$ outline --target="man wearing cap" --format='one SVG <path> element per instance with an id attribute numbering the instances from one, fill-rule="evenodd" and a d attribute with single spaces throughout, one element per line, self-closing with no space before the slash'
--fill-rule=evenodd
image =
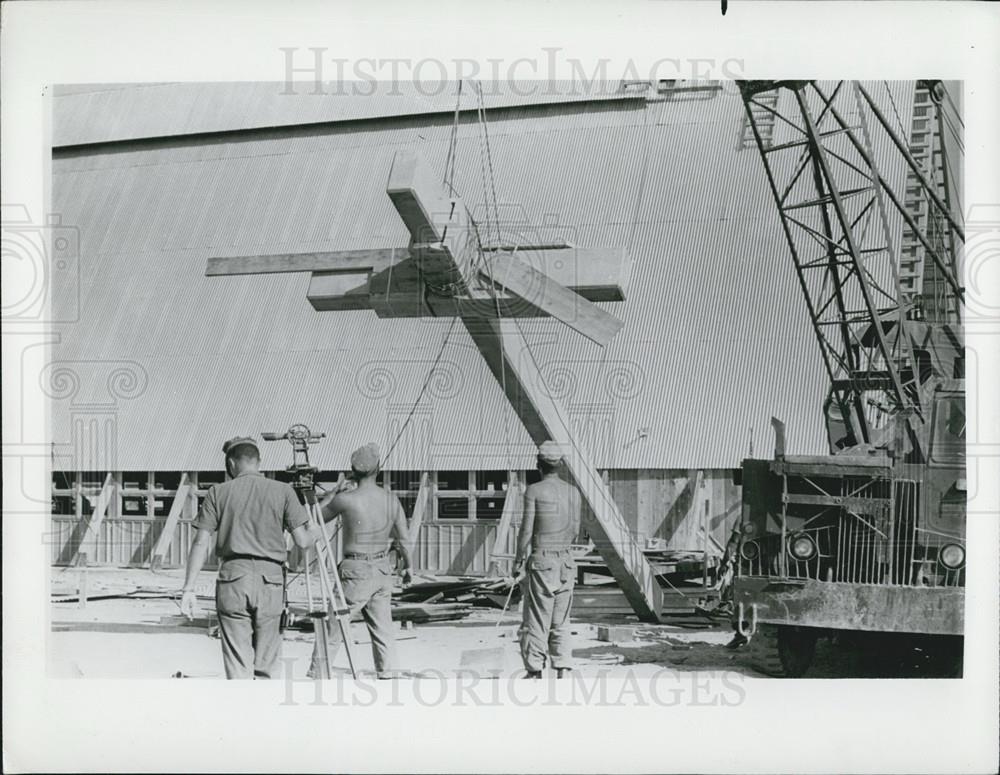
<path id="1" fill-rule="evenodd" d="M 352 478 L 358 483 L 355 489 L 330 495 L 321 504 L 324 521 L 328 522 L 337 517 L 341 517 L 344 558 L 338 568 L 346 600 L 353 614 L 361 611 L 370 633 L 375 669 L 379 678 L 391 678 L 397 668 L 390 604 L 394 577 L 389 555 L 390 543 L 394 545 L 400 560 L 404 585 L 411 581 L 409 543 L 405 513 L 397 497 L 375 484 L 380 465 L 380 453 L 377 444 L 369 443 L 355 451 L 351 456 Z M 339 628 L 333 628 L 329 650 L 331 660 L 340 644 Z M 318 675 L 318 645 L 314 650 L 310 676 Z"/>
<path id="2" fill-rule="evenodd" d="M 308 515 L 291 486 L 265 477 L 259 472 L 260 452 L 252 437 L 235 437 L 222 446 L 229 480 L 210 488 L 194 523 L 197 533 L 189 555 L 181 605 L 182 612 L 191 617 L 195 607 L 194 585 L 209 553 L 213 534 L 217 534 L 216 553 L 220 560 L 216 586 L 216 603 L 226 678 L 272 678 L 282 642 L 279 625 L 284 603 L 284 564 L 286 560 L 285 531 L 289 531 L 298 546 L 304 548 L 314 544 L 320 533 L 310 529 Z"/>
<path id="3" fill-rule="evenodd" d="M 523 619 L 520 634 L 521 653 L 528 678 L 541 678 L 541 672 L 548 656 L 559 678 L 565 677 L 571 668 L 571 652 L 568 629 L 576 571 L 570 548 L 580 529 L 581 499 L 578 490 L 559 477 L 563 464 L 563 452 L 556 442 L 546 441 L 539 449 L 537 463 L 542 479 L 525 489 L 523 515 L 514 564 L 515 576 L 523 578 L 522 589 L 524 594 Z"/>

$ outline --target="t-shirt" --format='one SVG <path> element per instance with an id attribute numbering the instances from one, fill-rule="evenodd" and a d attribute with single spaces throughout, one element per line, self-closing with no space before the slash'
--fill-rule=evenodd
<path id="1" fill-rule="evenodd" d="M 287 554 L 284 534 L 310 522 L 308 514 L 290 485 L 266 478 L 258 472 L 244 472 L 232 480 L 210 487 L 194 524 L 196 528 L 217 532 L 216 554 L 222 558 L 235 554 L 249 555 L 273 559 L 284 563 Z"/>

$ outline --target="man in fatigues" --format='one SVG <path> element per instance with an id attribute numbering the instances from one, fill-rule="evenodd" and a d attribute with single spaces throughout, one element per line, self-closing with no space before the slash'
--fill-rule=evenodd
<path id="1" fill-rule="evenodd" d="M 346 600 L 353 614 L 361 611 L 370 633 L 375 669 L 379 678 L 392 678 L 398 667 L 390 606 L 394 577 L 389 555 L 390 543 L 394 545 L 400 559 L 404 586 L 411 580 L 409 542 L 405 513 L 397 497 L 375 484 L 380 462 L 380 453 L 377 444 L 369 443 L 355 451 L 351 457 L 352 478 L 357 482 L 357 488 L 333 494 L 321 502 L 324 522 L 340 517 L 344 557 L 338 568 Z M 340 646 L 341 637 L 339 627 L 332 626 L 329 652 L 331 660 Z M 320 674 L 318 644 L 314 649 L 309 675 L 313 678 Z"/>
<path id="2" fill-rule="evenodd" d="M 528 678 L 540 678 L 547 655 L 559 678 L 565 677 L 571 668 L 571 651 L 568 629 L 576 571 L 570 547 L 580 530 L 581 496 L 576 488 L 559 477 L 563 462 L 563 452 L 556 442 L 546 441 L 538 450 L 538 468 L 542 476 L 541 481 L 527 487 L 524 496 L 523 519 L 518 539 L 514 567 L 515 575 L 523 578 L 523 619 L 520 634 L 521 653 Z"/>
<path id="3" fill-rule="evenodd" d="M 216 582 L 216 602 L 226 678 L 272 678 L 281 647 L 280 619 L 284 605 L 284 564 L 286 560 L 285 531 L 289 531 L 297 545 L 304 548 L 315 543 L 319 531 L 310 530 L 308 515 L 291 486 L 265 477 L 259 472 L 260 452 L 252 438 L 238 437 L 225 442 L 223 451 L 230 480 L 210 488 L 194 524 L 198 531 L 189 555 L 181 605 L 182 612 L 191 617 L 196 605 L 194 586 L 210 550 L 213 534 L 217 534 L 216 553 L 221 562 Z"/>

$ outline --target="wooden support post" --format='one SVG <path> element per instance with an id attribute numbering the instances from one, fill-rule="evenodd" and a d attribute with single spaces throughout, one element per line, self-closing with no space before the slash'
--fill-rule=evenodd
<path id="1" fill-rule="evenodd" d="M 552 397 L 515 320 L 462 319 L 498 381 L 503 380 L 507 390 L 507 396 L 532 439 L 537 443 L 550 439 L 560 444 L 565 451 L 567 468 L 594 516 L 587 529 L 610 570 L 641 621 L 659 621 L 662 604 L 662 593 L 651 566 L 637 543 L 598 471 L 572 437 L 569 420 L 559 402 Z"/>
<path id="2" fill-rule="evenodd" d="M 501 518 L 496 531 L 488 574 L 492 577 L 500 575 L 500 561 L 507 562 L 506 558 L 501 558 L 505 553 L 507 538 L 516 515 L 522 513 L 522 505 L 521 500 L 524 488 L 520 485 L 518 474 L 513 471 L 508 471 L 508 487 Z"/>
<path id="3" fill-rule="evenodd" d="M 86 552 L 80 552 L 78 560 L 78 608 L 83 609 L 86 607 L 88 592 L 88 575 L 87 564 L 88 556 Z"/>
<path id="4" fill-rule="evenodd" d="M 419 537 L 420 530 L 426 513 L 430 507 L 431 489 L 430 473 L 425 471 L 421 475 L 420 483 L 409 528 L 410 548 L 411 552 L 415 550 Z"/>
<path id="5" fill-rule="evenodd" d="M 93 556 L 97 558 L 100 538 L 100 529 L 110 503 L 114 494 L 115 482 L 112 472 L 108 472 L 94 506 L 93 512 L 90 516 L 85 533 L 77 550 L 76 562 L 79 562 L 81 557 L 85 558 L 89 555 L 88 547 L 93 546 Z"/>
<path id="6" fill-rule="evenodd" d="M 159 568 L 170 547 L 186 501 L 192 488 L 189 482 L 186 471 L 182 476 L 180 481 L 164 527 L 151 554 L 150 569 L 155 570 Z"/>
<path id="7" fill-rule="evenodd" d="M 703 515 L 703 528 L 704 532 L 703 541 L 703 590 L 708 590 L 708 574 L 710 531 L 710 502 L 707 496 L 702 499 L 703 505 L 702 511 Z M 704 486 L 703 473 L 699 470 L 699 495 Z"/>

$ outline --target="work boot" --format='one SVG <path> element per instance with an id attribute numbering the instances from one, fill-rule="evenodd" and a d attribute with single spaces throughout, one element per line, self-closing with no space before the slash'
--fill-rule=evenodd
<path id="1" fill-rule="evenodd" d="M 524 677 L 527 679 L 542 679 L 542 672 L 539 670 L 528 670 Z"/>
<path id="2" fill-rule="evenodd" d="M 728 649 L 735 649 L 745 645 L 749 642 L 749 639 L 745 636 L 739 633 L 735 633 L 732 639 L 724 647 Z"/>
<path id="3" fill-rule="evenodd" d="M 572 668 L 557 668 L 556 675 L 557 679 L 565 678 L 570 676 Z"/>

